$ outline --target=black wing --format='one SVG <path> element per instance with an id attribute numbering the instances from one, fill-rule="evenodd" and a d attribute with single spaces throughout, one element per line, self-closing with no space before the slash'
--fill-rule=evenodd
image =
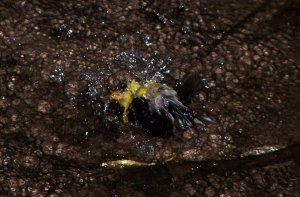
<path id="1" fill-rule="evenodd" d="M 155 111 L 150 111 L 149 108 L 149 103 L 147 99 L 140 97 L 134 98 L 128 110 L 128 118 L 130 122 L 142 128 L 152 136 L 159 137 L 167 137 L 172 135 L 174 131 L 174 124 L 173 120 L 169 117 L 167 113 L 163 111 L 160 114 Z"/>

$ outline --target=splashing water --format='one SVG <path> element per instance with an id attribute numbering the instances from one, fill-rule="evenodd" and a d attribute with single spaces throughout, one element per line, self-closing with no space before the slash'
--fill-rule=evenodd
<path id="1" fill-rule="evenodd" d="M 51 79 L 58 83 L 63 83 L 65 79 L 65 75 L 63 71 L 61 66 L 56 66 L 54 70 L 54 73 L 51 75 L 50 76 Z"/>
<path id="2" fill-rule="evenodd" d="M 139 79 L 142 81 L 150 80 L 151 81 L 160 82 L 164 80 L 166 74 L 170 73 L 169 65 L 172 61 L 173 60 L 169 57 L 154 57 L 146 58 L 141 56 L 136 52 L 131 52 L 129 53 L 125 52 L 121 52 L 120 54 L 115 57 L 115 61 L 119 64 L 123 66 L 125 66 L 129 73 L 131 73 L 134 77 L 135 78 Z"/>
<path id="3" fill-rule="evenodd" d="M 108 105 L 110 101 L 104 96 L 107 95 L 110 90 L 108 85 L 108 81 L 111 76 L 111 69 L 109 64 L 106 69 L 102 69 L 98 68 L 96 71 L 89 70 L 84 73 L 83 72 L 82 78 L 87 81 L 87 90 L 86 94 L 89 99 L 89 106 L 90 104 L 93 108 L 94 112 L 95 115 L 99 116 L 106 112 L 107 108 L 107 104 Z"/>

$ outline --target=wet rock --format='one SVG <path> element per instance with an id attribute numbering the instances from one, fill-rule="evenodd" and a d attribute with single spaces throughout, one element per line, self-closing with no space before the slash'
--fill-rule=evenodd
<path id="1" fill-rule="evenodd" d="M 210 197 L 215 195 L 215 192 L 213 188 L 211 187 L 207 187 L 205 191 L 205 195 Z"/>
<path id="2" fill-rule="evenodd" d="M 197 191 L 196 190 L 191 184 L 188 184 L 184 186 L 185 190 L 190 196 L 194 196 L 195 195 Z"/>
<path id="3" fill-rule="evenodd" d="M 50 103 L 44 100 L 40 100 L 42 101 L 39 101 L 38 107 L 38 111 L 44 113 L 49 113 L 51 108 L 51 107 Z"/>
<path id="4" fill-rule="evenodd" d="M 297 46 L 298 20 L 298 4 L 294 1 L 234 1 L 224 4 L 208 1 L 158 1 L 124 2 L 120 1 L 97 3 L 91 0 L 74 2 L 64 0 L 54 3 L 50 1 L 17 1 L 0 1 L 0 149 L 0 193 L 4 196 L 143 196 L 148 195 L 159 196 L 254 196 L 276 195 L 293 196 L 298 188 L 299 166 L 294 162 L 291 155 L 266 164 L 258 164 L 251 169 L 227 171 L 218 170 L 222 165 L 205 166 L 207 161 L 225 161 L 244 155 L 243 159 L 253 153 L 258 154 L 248 163 L 256 162 L 255 157 L 264 154 L 273 154 L 281 150 L 261 151 L 260 147 L 288 147 L 293 144 L 299 144 L 299 118 L 298 102 L 299 54 Z M 165 83 L 175 88 L 191 73 L 203 73 L 208 87 L 195 92 L 186 104 L 200 115 L 205 114 L 215 119 L 215 124 L 205 128 L 196 126 L 188 131 L 177 131 L 171 139 L 152 138 L 131 125 L 123 125 L 118 118 L 118 111 L 108 97 L 121 80 L 135 79 L 142 81 L 152 80 Z M 109 170 L 100 168 L 100 162 L 127 158 L 143 162 L 157 162 L 156 166 L 133 171 L 129 169 Z M 205 168 L 197 175 L 197 168 Z M 198 165 L 192 167 L 185 162 Z M 187 176 L 181 177 L 179 171 Z"/>

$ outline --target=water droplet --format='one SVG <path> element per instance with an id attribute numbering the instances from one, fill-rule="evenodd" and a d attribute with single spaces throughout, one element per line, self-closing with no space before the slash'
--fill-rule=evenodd
<path id="1" fill-rule="evenodd" d="M 97 93 L 98 93 L 94 85 L 92 84 L 88 84 L 88 88 L 87 95 L 88 95 L 90 99 L 95 100 L 96 100 Z"/>
<path id="2" fill-rule="evenodd" d="M 188 26 L 183 26 L 181 29 L 181 31 L 185 34 L 189 34 L 191 32 L 191 28 Z"/>
<path id="3" fill-rule="evenodd" d="M 185 5 L 182 1 L 179 6 L 179 9 L 184 10 L 185 9 Z"/>
<path id="4" fill-rule="evenodd" d="M 90 159 L 92 156 L 92 152 L 89 148 L 87 151 L 87 157 Z"/>
<path id="5" fill-rule="evenodd" d="M 142 36 L 143 41 L 147 47 L 151 46 L 153 41 L 152 42 L 152 38 L 151 35 L 147 34 L 146 34 Z"/>
<path id="6" fill-rule="evenodd" d="M 154 11 L 155 14 L 157 19 L 162 23 L 165 24 L 167 23 L 168 19 L 163 15 L 157 11 Z"/>
<path id="7" fill-rule="evenodd" d="M 69 39 L 72 35 L 73 34 L 73 30 L 71 29 L 70 28 L 67 32 L 67 37 L 69 37 Z"/>
<path id="8" fill-rule="evenodd" d="M 206 79 L 204 77 L 202 80 L 202 85 L 206 90 L 210 88 L 210 87 Z"/>
<path id="9" fill-rule="evenodd" d="M 139 142 L 135 144 L 136 149 L 140 152 L 142 153 L 146 153 L 149 154 L 154 152 L 155 151 L 155 147 L 151 144 L 150 145 L 149 141 L 145 140 L 146 141 Z"/>
<path id="10" fill-rule="evenodd" d="M 188 40 L 186 38 L 182 38 L 179 42 L 179 44 L 183 46 L 187 46 L 188 44 Z"/>
<path id="11" fill-rule="evenodd" d="M 126 42 L 127 38 L 125 34 L 121 34 L 119 37 L 120 42 L 122 43 Z"/>
<path id="12" fill-rule="evenodd" d="M 63 83 L 65 78 L 64 73 L 61 67 L 62 66 L 56 66 L 53 74 L 51 76 L 50 74 L 50 79 L 51 79 L 58 83 Z"/>
<path id="13" fill-rule="evenodd" d="M 152 81 L 160 82 L 161 81 L 164 79 L 164 75 L 161 73 L 160 72 L 156 72 L 152 78 Z"/>
<path id="14" fill-rule="evenodd" d="M 126 66 L 131 69 L 135 67 L 134 66 L 137 61 L 138 57 L 135 53 L 131 52 L 132 53 L 127 53 L 123 51 L 124 52 L 122 52 L 114 58 L 120 63 L 125 66 Z"/>
<path id="15" fill-rule="evenodd" d="M 73 30 L 66 24 L 64 24 L 60 25 L 57 29 L 54 30 L 54 36 L 55 36 L 60 39 L 66 39 L 64 40 L 71 38 L 73 34 Z"/>
<path id="16" fill-rule="evenodd" d="M 170 24 L 174 26 L 175 24 L 176 26 L 176 20 L 174 19 L 170 19 Z"/>

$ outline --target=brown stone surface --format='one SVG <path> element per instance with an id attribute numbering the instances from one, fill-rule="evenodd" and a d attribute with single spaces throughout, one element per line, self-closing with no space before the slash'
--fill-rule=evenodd
<path id="1" fill-rule="evenodd" d="M 300 139 L 299 130 L 299 92 L 300 40 L 299 31 L 300 6 L 297 1 L 283 0 L 265 1 L 261 0 L 247 1 L 230 0 L 222 1 L 181 1 L 177 0 L 155 1 L 39 0 L 0 0 L 0 196 L 299 196 L 299 160 L 298 156 Z M 132 79 L 161 81 L 173 87 L 191 76 L 200 76 L 205 79 L 207 87 L 193 92 L 187 105 L 199 114 L 207 114 L 217 121 L 204 129 L 196 126 L 186 131 L 178 130 L 172 138 L 152 138 L 140 129 L 130 125 L 122 125 L 117 108 L 109 99 L 110 93 L 121 80 Z M 156 162 L 157 166 L 123 169 L 101 169 L 99 163 L 117 159 L 129 159 L 144 162 Z M 255 156 L 239 157 L 251 153 L 262 153 L 275 150 L 265 157 Z"/>

